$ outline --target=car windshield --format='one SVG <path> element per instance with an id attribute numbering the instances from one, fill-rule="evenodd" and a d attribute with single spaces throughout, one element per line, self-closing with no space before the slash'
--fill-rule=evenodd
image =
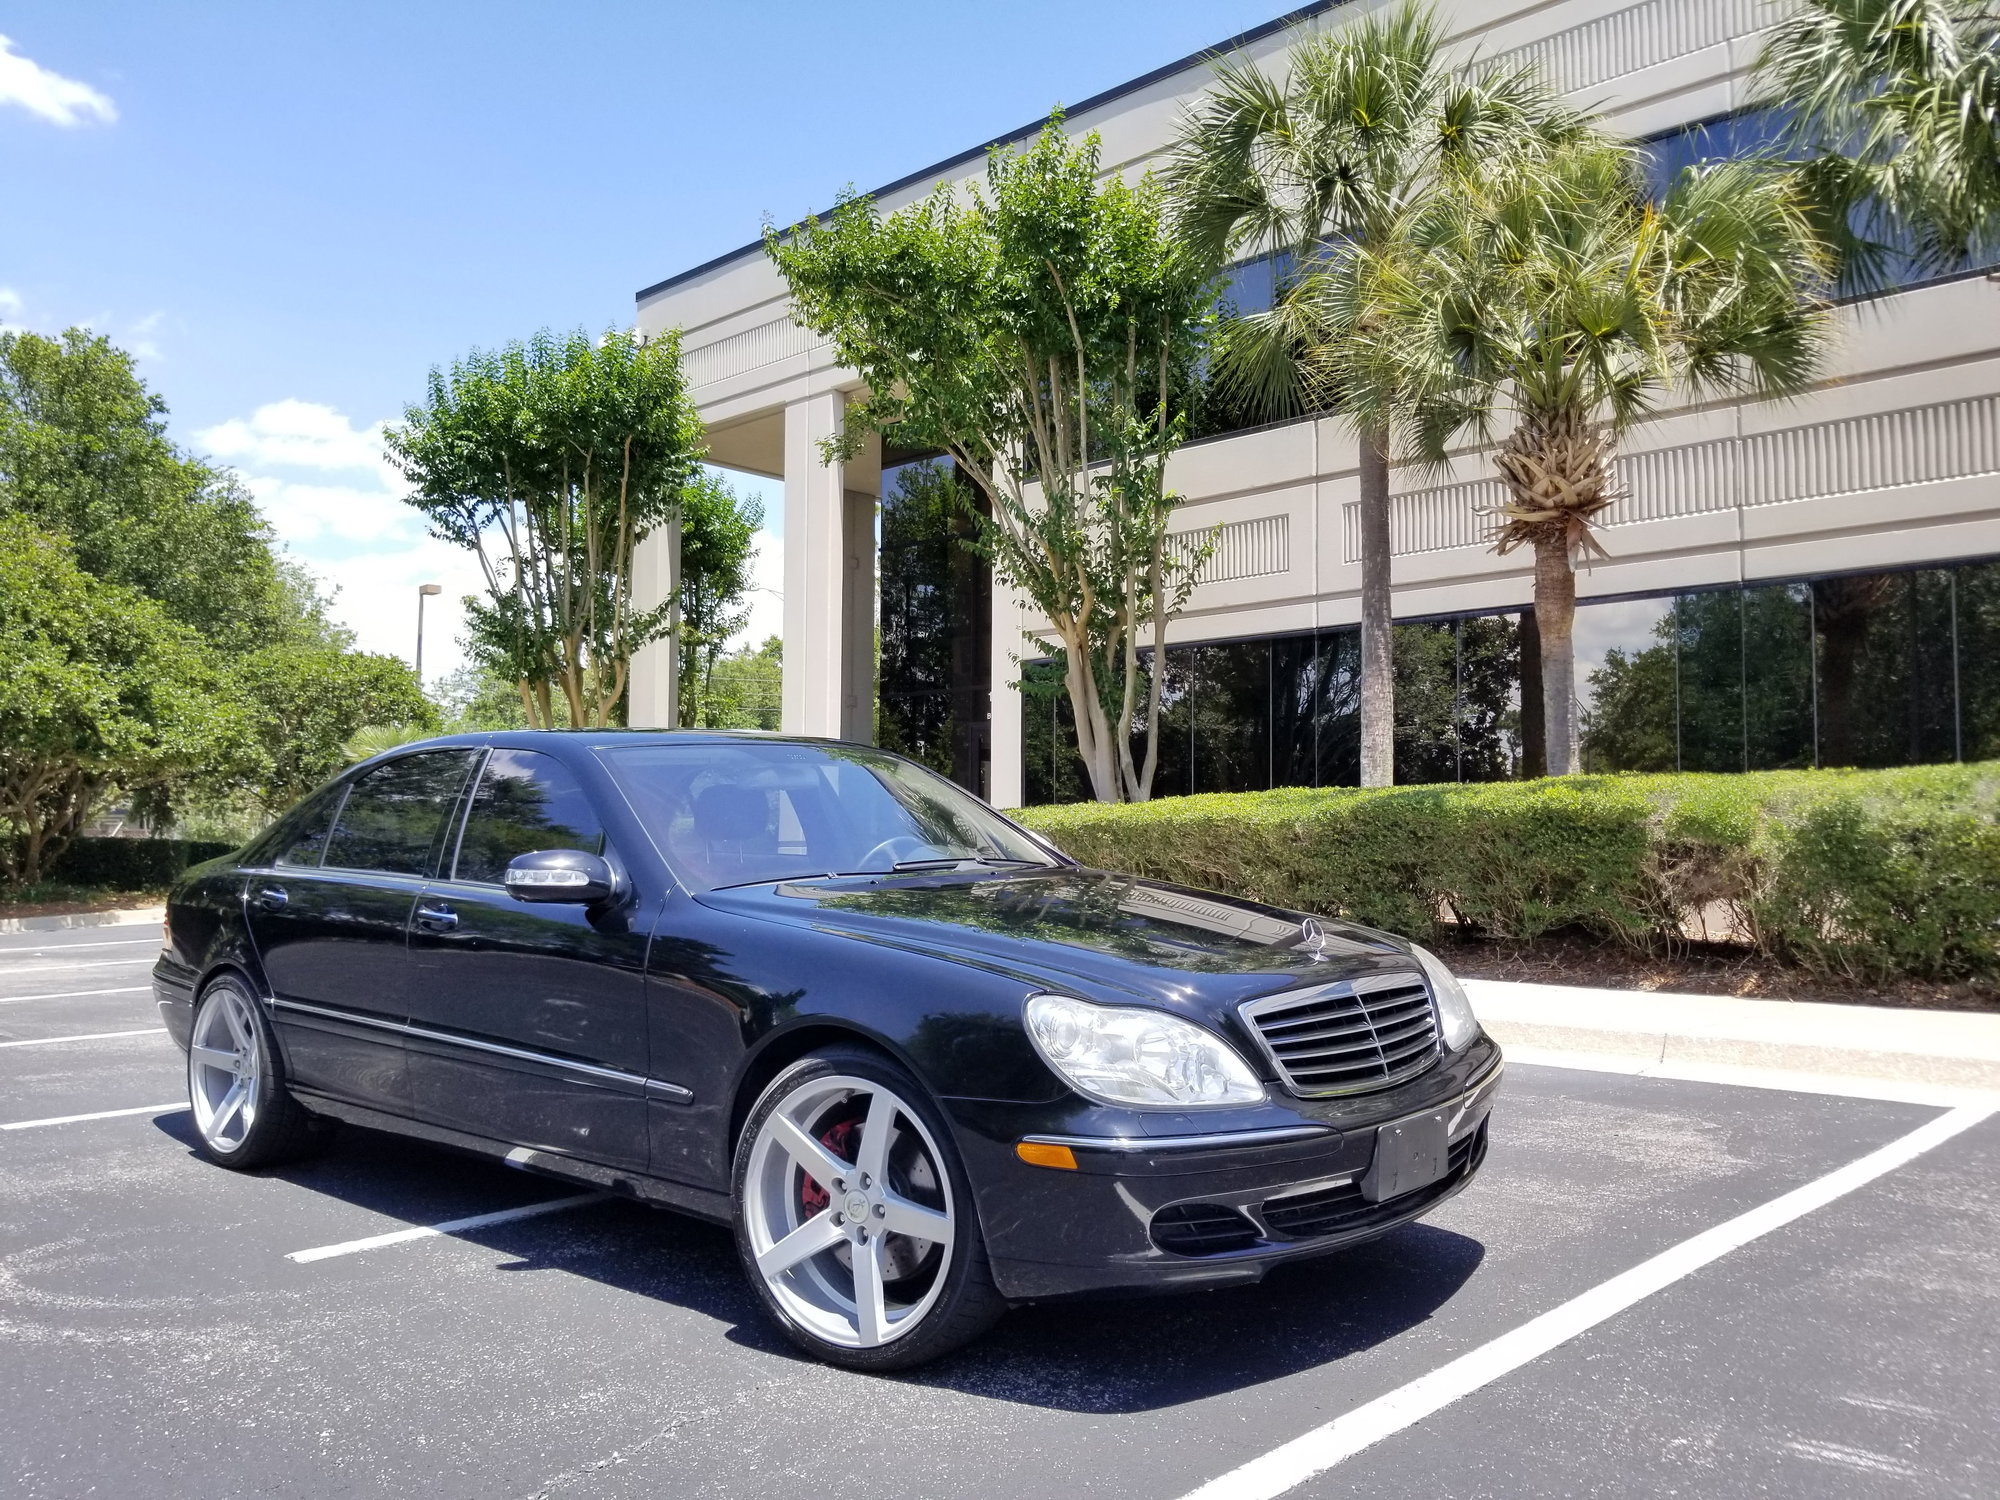
<path id="1" fill-rule="evenodd" d="M 947 780 L 894 756 L 845 746 L 734 742 L 621 746 L 602 752 L 613 774 L 678 873 L 695 888 L 706 889 L 816 876 L 1057 865 L 1060 861 L 1028 835 Z"/>

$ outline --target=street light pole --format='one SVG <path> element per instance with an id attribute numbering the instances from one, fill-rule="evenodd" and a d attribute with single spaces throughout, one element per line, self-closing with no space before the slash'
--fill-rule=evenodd
<path id="1" fill-rule="evenodd" d="M 441 585 L 434 583 L 425 583 L 418 586 L 417 631 L 415 657 L 415 673 L 420 691 L 423 683 L 422 664 L 423 658 L 424 606 L 426 597 L 442 594 Z"/>

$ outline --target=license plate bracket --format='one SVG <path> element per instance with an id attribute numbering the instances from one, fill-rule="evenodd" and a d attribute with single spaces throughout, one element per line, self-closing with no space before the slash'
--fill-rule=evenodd
<path id="1" fill-rule="evenodd" d="M 1363 1198 L 1370 1202 L 1382 1202 L 1421 1190 L 1444 1177 L 1448 1169 L 1448 1110 L 1439 1110 L 1427 1114 L 1409 1117 L 1378 1128 L 1373 1159 L 1359 1186 Z"/>

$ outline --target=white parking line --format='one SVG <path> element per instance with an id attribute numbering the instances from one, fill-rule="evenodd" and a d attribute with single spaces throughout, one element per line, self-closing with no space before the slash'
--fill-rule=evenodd
<path id="1" fill-rule="evenodd" d="M 15 1122 L 0 1124 L 0 1131 L 14 1131 L 128 1116 L 185 1112 L 190 1107 L 184 1103 L 167 1104 L 119 1109 Z"/>
<path id="2" fill-rule="evenodd" d="M 56 992 L 44 994 L 0 997 L 0 1004 L 6 1004 L 58 998 L 75 998 L 133 993 L 150 992 L 151 986 L 147 985 L 69 992 Z"/>
<path id="3" fill-rule="evenodd" d="M 1457 1400 L 1506 1375 L 1736 1249 L 1878 1179 L 1995 1114 L 1994 1106 L 1983 1104 L 1952 1109 L 1888 1145 L 1795 1190 L 1688 1239 L 1427 1374 L 1191 1491 L 1183 1500 L 1274 1500 L 1368 1447 L 1411 1426 Z"/>
<path id="4" fill-rule="evenodd" d="M 15 965 L 0 963 L 0 976 L 37 972 L 58 971 L 62 972 L 107 967 L 126 967 L 153 962 L 150 958 L 144 955 L 123 959 L 102 959 L 71 963 L 46 963 Z"/>
<path id="5" fill-rule="evenodd" d="M 52 944 L 0 945 L 0 955 L 58 953 L 77 949 L 145 944 L 158 946 L 161 940 L 156 936 L 119 940 L 106 940 L 65 944 Z"/>
<path id="6" fill-rule="evenodd" d="M 46 1046 L 70 1043 L 166 1034 L 166 1027 L 130 1030 L 0 1042 L 0 1049 Z"/>
<path id="7" fill-rule="evenodd" d="M 444 1222 L 434 1225 L 413 1227 L 353 1241 L 288 1253 L 286 1258 L 296 1263 L 306 1263 L 353 1254 L 382 1247 L 427 1238 L 448 1235 L 605 1201 L 611 1195 L 592 1192 Z"/>

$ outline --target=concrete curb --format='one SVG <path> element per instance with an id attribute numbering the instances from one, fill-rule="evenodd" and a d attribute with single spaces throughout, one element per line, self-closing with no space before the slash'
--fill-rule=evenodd
<path id="1" fill-rule="evenodd" d="M 2000 1090 L 2000 1015 L 1991 1014 L 1613 990 L 1519 982 L 1469 979 L 1464 982 L 1485 1027 L 1504 1047 L 1638 1059 L 1654 1065 L 1744 1067 L 1820 1076 L 1875 1079 L 1945 1088 Z"/>
<path id="2" fill-rule="evenodd" d="M 161 904 L 138 908 L 29 917 L 0 918 L 0 934 L 63 931 L 96 927 L 119 926 L 162 922 L 165 909 Z"/>

